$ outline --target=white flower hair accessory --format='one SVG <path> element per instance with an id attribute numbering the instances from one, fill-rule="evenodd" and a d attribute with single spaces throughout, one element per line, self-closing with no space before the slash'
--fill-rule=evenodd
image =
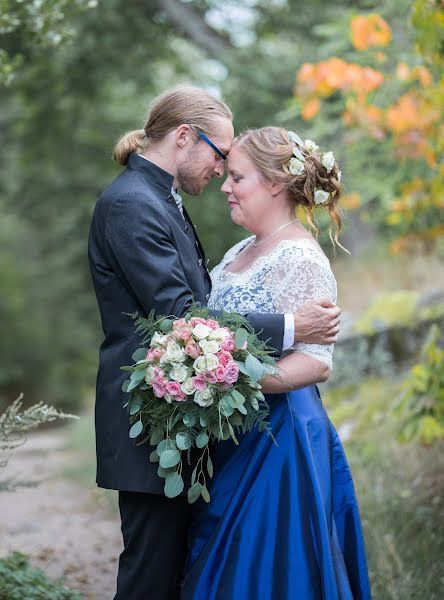
<path id="1" fill-rule="evenodd" d="M 303 173 L 305 169 L 304 163 L 297 158 L 296 157 L 292 157 L 289 162 L 288 165 L 288 169 L 290 173 L 291 174 L 295 176 L 299 175 Z"/>
<path id="2" fill-rule="evenodd" d="M 330 173 L 333 168 L 335 163 L 335 159 L 333 154 L 334 153 L 330 151 L 323 154 L 321 162 L 327 171 L 327 173 Z"/>
<path id="3" fill-rule="evenodd" d="M 307 151 L 311 154 L 318 151 L 319 150 L 319 146 L 318 146 L 311 140 L 307 139 L 306 141 L 305 139 L 304 145 Z"/>
<path id="4" fill-rule="evenodd" d="M 324 190 L 320 189 L 315 189 L 314 198 L 314 203 L 317 205 L 323 205 L 328 204 L 330 198 L 330 194 Z"/>

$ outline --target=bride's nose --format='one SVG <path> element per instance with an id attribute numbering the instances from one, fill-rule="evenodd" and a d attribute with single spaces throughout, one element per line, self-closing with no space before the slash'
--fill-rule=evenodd
<path id="1" fill-rule="evenodd" d="M 230 179 L 227 177 L 221 187 L 221 190 L 223 193 L 230 194 L 232 190 L 231 191 L 231 186 L 228 181 Z"/>

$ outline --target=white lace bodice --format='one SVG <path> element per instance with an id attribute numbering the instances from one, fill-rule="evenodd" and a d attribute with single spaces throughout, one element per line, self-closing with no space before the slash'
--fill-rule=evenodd
<path id="1" fill-rule="evenodd" d="M 325 297 L 336 303 L 337 287 L 328 259 L 316 243 L 308 238 L 297 241 L 282 239 L 268 255 L 259 257 L 242 273 L 233 273 L 225 270 L 235 257 L 255 236 L 250 236 L 227 251 L 220 264 L 211 271 L 212 289 L 208 304 L 212 308 L 233 311 L 243 314 L 252 313 L 293 313 L 304 303 L 315 298 Z M 290 349 L 313 357 L 324 362 L 331 368 L 332 364 L 333 345 L 324 345 L 297 343 Z"/>

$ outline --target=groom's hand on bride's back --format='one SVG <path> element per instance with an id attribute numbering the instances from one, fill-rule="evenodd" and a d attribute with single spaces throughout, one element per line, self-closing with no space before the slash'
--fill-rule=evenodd
<path id="1" fill-rule="evenodd" d="M 304 304 L 294 313 L 295 337 L 295 342 L 301 342 L 317 344 L 328 344 L 335 343 L 337 340 L 339 329 L 341 309 L 326 298 L 319 298 Z"/>

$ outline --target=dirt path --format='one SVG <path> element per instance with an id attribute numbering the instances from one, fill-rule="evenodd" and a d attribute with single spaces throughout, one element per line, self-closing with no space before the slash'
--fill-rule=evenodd
<path id="1" fill-rule="evenodd" d="M 74 457 L 65 447 L 63 430 L 51 430 L 31 435 L 25 445 L 17 449 L 6 468 L 1 471 L 2 479 L 14 477 L 21 480 L 42 482 L 36 487 L 21 488 L 11 493 L 0 493 L 0 557 L 16 550 L 28 555 L 33 565 L 43 569 L 52 577 L 64 577 L 67 585 L 77 589 L 89 600 L 110 600 L 114 597 L 118 555 L 121 551 L 121 538 L 117 511 L 104 506 L 102 494 L 96 488 L 87 489 L 80 484 L 67 480 L 62 471 L 70 465 Z"/>

